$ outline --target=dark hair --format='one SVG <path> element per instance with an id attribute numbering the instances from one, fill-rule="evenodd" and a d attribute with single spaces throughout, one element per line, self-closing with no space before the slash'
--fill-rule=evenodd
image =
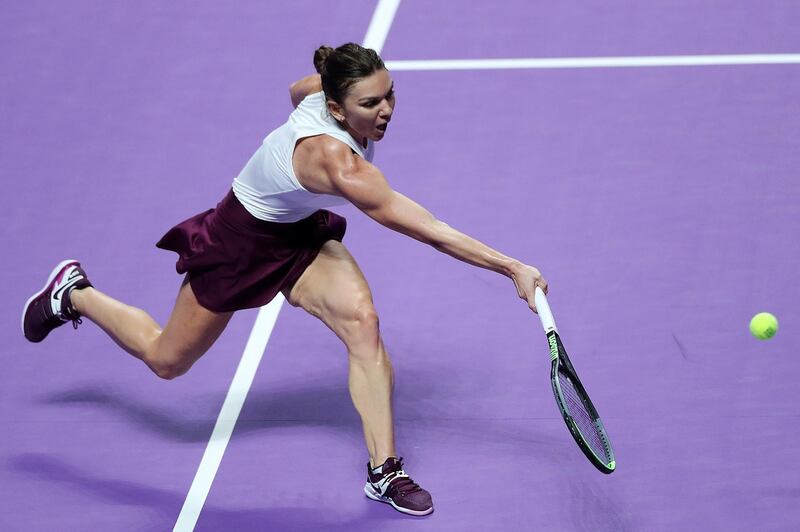
<path id="1" fill-rule="evenodd" d="M 363 47 L 354 43 L 347 43 L 334 49 L 327 46 L 320 46 L 314 53 L 314 65 L 316 70 L 321 76 L 323 90 L 327 98 L 342 104 L 351 86 L 361 79 L 369 76 L 378 70 L 385 69 L 385 65 L 375 50 Z"/>

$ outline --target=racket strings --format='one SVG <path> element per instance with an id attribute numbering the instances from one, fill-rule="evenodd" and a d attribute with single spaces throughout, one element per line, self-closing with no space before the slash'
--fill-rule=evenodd
<path id="1" fill-rule="evenodd" d="M 592 417 L 586 407 L 578 391 L 569 376 L 559 371 L 558 377 L 561 390 L 563 395 L 570 415 L 573 419 L 578 427 L 586 443 L 598 457 L 601 457 L 607 461 L 610 460 L 607 451 Z"/>

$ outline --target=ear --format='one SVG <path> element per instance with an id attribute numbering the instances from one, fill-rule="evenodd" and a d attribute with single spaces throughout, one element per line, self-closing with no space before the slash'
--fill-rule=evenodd
<path id="1" fill-rule="evenodd" d="M 339 122 L 343 123 L 345 120 L 344 110 L 342 108 L 338 103 L 332 100 L 326 100 L 326 102 L 329 112 L 333 118 Z"/>

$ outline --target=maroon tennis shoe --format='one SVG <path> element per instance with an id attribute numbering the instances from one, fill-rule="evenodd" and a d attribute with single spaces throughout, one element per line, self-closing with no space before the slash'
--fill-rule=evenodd
<path id="1" fill-rule="evenodd" d="M 80 315 L 72 306 L 70 302 L 70 294 L 72 290 L 86 288 L 92 286 L 77 260 L 65 260 L 58 264 L 52 271 L 43 289 L 31 296 L 26 303 L 22 315 L 22 328 L 24 336 L 31 342 L 41 342 L 51 331 L 67 322 L 72 320 L 74 329 L 81 323 Z"/>
<path id="2" fill-rule="evenodd" d="M 380 468 L 371 469 L 368 462 L 367 467 L 368 478 L 364 489 L 365 493 L 370 499 L 390 504 L 397 510 L 407 514 L 421 516 L 430 514 L 434 510 L 430 493 L 419 486 L 403 471 L 403 458 L 389 457 Z"/>

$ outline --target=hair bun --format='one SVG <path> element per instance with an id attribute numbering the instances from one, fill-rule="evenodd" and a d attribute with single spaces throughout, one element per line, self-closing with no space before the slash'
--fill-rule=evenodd
<path id="1" fill-rule="evenodd" d="M 328 58 L 335 50 L 331 47 L 323 45 L 321 46 L 315 51 L 313 60 L 314 66 L 318 74 L 324 74 L 325 64 Z"/>

